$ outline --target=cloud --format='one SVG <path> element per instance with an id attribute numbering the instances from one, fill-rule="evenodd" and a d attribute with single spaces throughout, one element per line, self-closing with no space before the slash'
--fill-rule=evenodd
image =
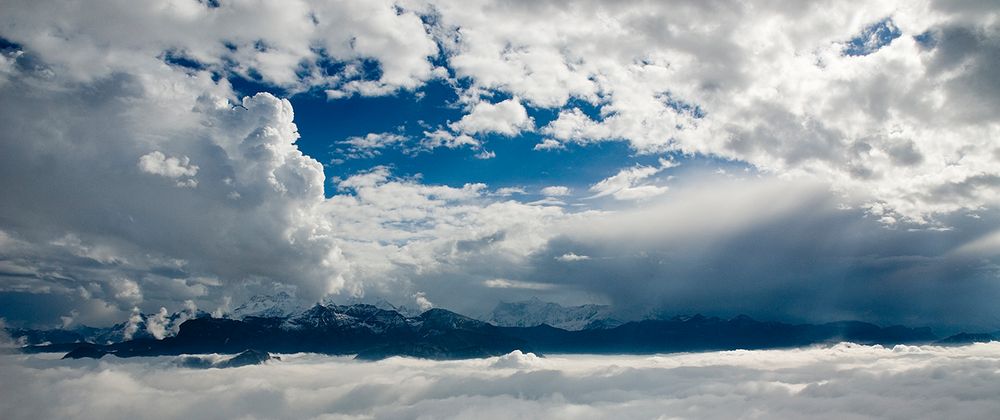
<path id="1" fill-rule="evenodd" d="M 498 278 L 499 279 L 491 279 L 483 281 L 483 285 L 488 288 L 497 289 L 514 289 L 537 290 L 545 290 L 552 289 L 554 285 L 547 284 L 521 281 Z"/>
<path id="2" fill-rule="evenodd" d="M 872 347 L 844 343 L 830 347 L 763 351 L 736 351 L 646 356 L 551 355 L 544 358 L 520 351 L 494 358 L 440 362 L 399 358 L 360 363 L 349 358 L 302 354 L 281 355 L 281 359 L 261 365 L 227 369 L 196 369 L 177 367 L 177 357 L 87 360 L 56 360 L 37 355 L 0 355 L 0 373 L 8 386 L 0 396 L 6 419 L 85 417 L 113 419 L 142 418 L 483 418 L 651 418 L 662 417 L 737 418 L 750 413 L 767 418 L 989 418 L 999 409 L 998 343 L 953 347 L 918 346 Z"/>
<path id="3" fill-rule="evenodd" d="M 421 292 L 418 292 L 413 295 L 413 298 L 417 306 L 420 311 L 426 311 L 432 309 L 434 306 L 432 302 L 428 300 L 425 293 Z"/>
<path id="4" fill-rule="evenodd" d="M 350 157 L 371 157 L 377 155 L 381 149 L 383 149 L 401 145 L 410 139 L 405 136 L 392 133 L 369 133 L 362 137 L 350 137 L 342 142 L 350 147 L 350 152 L 354 155 Z"/>
<path id="5" fill-rule="evenodd" d="M 435 148 L 442 147 L 453 149 L 466 146 L 477 148 L 482 144 L 477 140 L 466 134 L 460 134 L 456 135 L 444 129 L 439 129 L 432 132 L 424 132 L 424 138 L 421 142 L 422 147 L 431 150 Z"/>
<path id="6" fill-rule="evenodd" d="M 122 278 L 112 280 L 112 288 L 114 292 L 114 297 L 119 300 L 132 303 L 134 304 L 141 303 L 143 299 L 141 290 L 138 284 L 133 280 Z"/>
<path id="7" fill-rule="evenodd" d="M 621 319 L 632 319 L 655 314 L 673 315 L 701 313 L 730 317 L 743 313 L 759 319 L 779 319 L 817 322 L 859 318 L 885 324 L 932 325 L 945 329 L 993 329 L 998 312 L 992 303 L 1000 294 L 995 284 L 996 262 L 992 236 L 980 237 L 998 217 L 992 212 L 987 221 L 959 216 L 947 220 L 952 230 L 917 230 L 885 228 L 879 220 L 882 216 L 866 215 L 862 209 L 845 209 L 823 184 L 807 184 L 771 179 L 723 179 L 676 184 L 669 197 L 651 201 L 642 206 L 592 214 L 553 226 L 554 234 L 543 249 L 533 255 L 518 279 L 555 284 L 557 289 L 606 297 Z M 586 264 L 568 264 L 559 259 L 568 254 L 590 256 Z M 959 309 L 945 302 L 963 302 Z M 954 281 L 961 278 L 961 288 Z"/>
<path id="8" fill-rule="evenodd" d="M 1000 204 L 996 189 L 951 200 L 931 192 L 978 175 L 997 175 L 993 141 L 999 119 L 995 113 L 1000 87 L 990 70 L 998 63 L 996 13 L 973 2 L 953 3 L 934 1 L 846 2 L 833 7 L 823 4 L 792 6 L 775 3 L 705 2 L 560 5 L 556 2 L 510 5 L 493 1 L 472 9 L 457 1 L 438 1 L 435 6 L 449 64 L 458 77 L 472 84 L 464 93 L 472 100 L 500 93 L 557 113 L 557 117 L 538 129 L 546 137 L 535 149 L 552 150 L 569 143 L 624 141 L 639 153 L 682 151 L 747 162 L 758 169 L 778 175 L 830 180 L 838 192 L 888 207 L 907 223 L 928 224 L 952 212 Z M 789 26 L 809 27 L 808 31 L 786 31 Z M 635 191 L 640 196 L 656 194 L 654 189 Z"/>
<path id="9" fill-rule="evenodd" d="M 200 2 L 175 3 L 163 2 L 161 7 L 148 8 L 111 1 L 103 1 L 87 6 L 41 2 L 19 5 L 3 17 L 3 37 L 42 57 L 51 72 L 76 81 L 91 82 L 117 71 L 151 74 L 158 68 L 170 68 L 178 72 L 233 74 L 298 91 L 315 88 L 328 90 L 330 96 L 383 95 L 402 89 L 413 89 L 436 74 L 429 58 L 440 52 L 415 10 L 401 8 L 390 2 L 315 4 L 299 1 L 281 4 L 270 2 L 255 4 L 239 2 L 219 2 L 215 8 Z M 106 22 L 129 22 L 129 26 L 112 32 Z M 378 71 L 366 71 L 366 64 L 375 62 Z M 73 17 L 57 21 L 50 17 L 58 14 Z M 53 38 L 48 35 L 54 32 L 74 35 Z"/>
<path id="10" fill-rule="evenodd" d="M 565 149 L 565 147 L 559 142 L 550 138 L 546 138 L 541 142 L 537 144 L 532 149 L 538 151 L 544 150 L 548 150 Z"/>
<path id="11" fill-rule="evenodd" d="M 570 252 L 554 258 L 558 261 L 567 262 L 583 261 L 591 259 L 590 257 L 585 255 L 578 255 L 574 253 Z"/>
<path id="12" fill-rule="evenodd" d="M 496 133 L 510 137 L 518 134 L 522 131 L 533 129 L 534 125 L 533 120 L 528 115 L 526 110 L 517 98 L 505 100 L 495 104 L 481 102 L 474 105 L 469 113 L 459 121 L 450 125 L 453 130 L 467 134 L 485 134 Z"/>
<path id="13" fill-rule="evenodd" d="M 167 157 L 162 153 L 158 151 L 154 151 L 140 157 L 138 164 L 139 168 L 144 172 L 171 178 L 177 178 L 185 176 L 192 177 L 196 175 L 198 171 L 198 165 L 190 165 L 190 160 L 186 155 L 179 158 L 173 157 Z"/>
<path id="14" fill-rule="evenodd" d="M 503 197 L 511 196 L 517 194 L 521 195 L 526 194 L 525 188 L 520 187 L 503 187 L 496 190 L 495 194 L 499 196 L 505 196 Z"/>
<path id="15" fill-rule="evenodd" d="M 66 70 L 46 78 L 22 70 L 0 89 L 3 126 L 18 130 L 0 130 L 0 166 L 4 167 L 0 192 L 9 199 L 0 204 L 6 240 L 0 252 L 0 259 L 28 275 L 3 273 L 3 290 L 48 294 L 54 319 L 78 309 L 78 324 L 121 322 L 135 304 L 149 312 L 163 306 L 175 311 L 185 299 L 197 299 L 205 308 L 214 308 L 224 296 L 234 295 L 240 302 L 255 289 L 267 290 L 272 282 L 288 282 L 313 299 L 348 287 L 340 276 L 346 265 L 317 212 L 324 199 L 322 166 L 293 145 L 298 136 L 289 102 L 264 93 L 233 103 L 227 86 L 213 83 L 208 75 L 190 76 L 163 67 L 147 75 L 115 74 L 79 84 L 62 80 L 71 77 Z M 217 285 L 202 284 L 198 293 L 177 294 L 172 278 L 193 281 L 198 278 L 222 279 Z M 32 142 L 17 142 L 15 138 L 33 138 Z M 52 157 L 45 163 L 36 158 L 43 155 Z M 77 303 L 67 308 L 63 298 Z M 177 181 L 165 184 L 160 177 Z"/>
<path id="16" fill-rule="evenodd" d="M 563 186 L 548 186 L 541 189 L 540 192 L 543 195 L 550 197 L 566 196 L 570 194 L 571 191 L 570 188 Z"/>
<path id="17" fill-rule="evenodd" d="M 647 185 L 637 185 L 642 181 L 666 169 L 678 166 L 674 162 L 662 159 L 658 167 L 638 165 L 634 167 L 623 169 L 617 174 L 602 180 L 590 187 L 591 191 L 596 193 L 589 198 L 597 198 L 611 195 L 617 200 L 637 200 L 650 198 L 665 193 L 669 188 L 663 186 Z"/>

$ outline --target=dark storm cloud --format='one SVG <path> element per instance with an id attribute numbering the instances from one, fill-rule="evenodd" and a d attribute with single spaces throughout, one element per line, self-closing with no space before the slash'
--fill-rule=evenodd
<path id="1" fill-rule="evenodd" d="M 779 183 L 771 185 L 702 185 L 703 191 L 677 192 L 670 202 L 643 210 L 612 215 L 573 228 L 549 242 L 547 249 L 534 257 L 531 272 L 524 280 L 556 283 L 560 286 L 605 296 L 625 318 L 659 313 L 674 315 L 698 312 L 727 316 L 743 313 L 759 318 L 822 321 L 841 319 L 863 319 L 877 322 L 936 326 L 993 328 L 1000 323 L 1000 311 L 994 303 L 1000 298 L 1000 286 L 997 282 L 998 248 L 984 256 L 954 251 L 999 227 L 1000 214 L 990 211 L 976 218 L 959 215 L 948 218 L 949 230 L 890 228 L 856 210 L 840 210 L 832 196 L 816 191 Z M 572 253 L 590 258 L 564 262 L 557 257 Z"/>

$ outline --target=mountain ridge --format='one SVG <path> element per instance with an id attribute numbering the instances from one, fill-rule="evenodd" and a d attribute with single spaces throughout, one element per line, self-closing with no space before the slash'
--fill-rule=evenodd
<path id="1" fill-rule="evenodd" d="M 440 308 L 428 310 L 416 317 L 406 317 L 397 312 L 363 304 L 325 306 L 318 304 L 294 317 L 287 318 L 246 317 L 242 319 L 202 317 L 190 319 L 181 324 L 178 334 L 161 340 L 142 338 L 105 345 L 86 343 L 22 347 L 25 352 L 67 351 L 79 357 L 98 357 L 108 354 L 123 357 L 172 355 L 206 353 L 237 353 L 250 349 L 273 353 L 310 352 L 335 355 L 356 355 L 357 359 L 374 360 L 395 356 L 448 359 L 497 356 L 516 350 L 541 354 L 552 353 L 644 354 L 689 351 L 782 348 L 847 341 L 863 344 L 901 344 L 932 343 L 939 339 L 928 328 L 884 327 L 858 321 L 846 321 L 818 324 L 792 324 L 770 321 L 758 321 L 746 316 L 725 319 L 698 315 L 662 320 L 647 320 L 628 322 L 612 328 L 570 331 L 543 324 L 531 327 L 500 327 Z"/>

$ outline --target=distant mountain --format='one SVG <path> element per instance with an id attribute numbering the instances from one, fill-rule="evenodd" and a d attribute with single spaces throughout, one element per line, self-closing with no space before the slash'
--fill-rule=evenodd
<path id="1" fill-rule="evenodd" d="M 494 323 L 477 320 L 438 307 L 413 316 L 386 302 L 343 304 L 324 302 L 304 308 L 288 293 L 254 297 L 225 318 L 213 318 L 202 312 L 183 311 L 178 313 L 134 314 L 128 321 L 106 329 L 83 327 L 72 330 L 7 330 L 25 345 L 24 352 L 68 352 L 65 358 L 100 357 L 109 354 L 122 357 L 210 353 L 235 354 L 254 348 L 244 359 L 254 359 L 265 353 L 311 352 L 335 355 L 355 355 L 362 360 L 399 356 L 445 359 L 494 356 L 518 350 L 540 353 L 646 353 L 794 347 L 844 341 L 866 344 L 932 343 L 937 339 L 928 328 L 882 327 L 854 320 L 821 324 L 792 324 L 758 321 L 744 315 L 729 319 L 696 315 L 622 323 L 610 317 L 609 307 L 597 305 L 566 307 L 537 300 L 499 304 L 488 318 Z M 966 343 L 993 339 L 989 334 L 959 334 L 936 342 L 943 344 Z M 195 358 L 183 362 L 191 367 L 216 367 L 217 361 Z"/>
<path id="2" fill-rule="evenodd" d="M 23 351 L 68 351 L 67 357 L 100 357 L 107 354 L 123 357 L 215 353 L 237 354 L 248 349 L 276 353 L 309 352 L 336 355 L 355 355 L 360 359 L 378 359 L 394 356 L 407 356 L 436 359 L 447 359 L 496 356 L 519 350 L 540 353 L 628 353 L 639 354 L 664 352 L 778 348 L 847 341 L 864 344 L 930 343 L 937 339 L 928 328 L 884 327 L 857 321 L 836 322 L 816 325 L 758 321 L 746 316 L 724 319 L 698 315 L 661 320 L 648 320 L 626 323 L 612 328 L 571 331 L 544 324 L 531 327 L 500 327 L 442 309 L 431 309 L 415 317 L 406 317 L 398 312 L 364 304 L 327 306 L 318 304 L 300 313 L 285 317 L 195 318 L 182 323 L 178 335 L 160 340 L 141 338 L 108 345 L 73 344 L 27 347 Z"/>
<path id="3" fill-rule="evenodd" d="M 301 301 L 286 292 L 280 292 L 270 295 L 257 295 L 252 297 L 246 302 L 234 309 L 228 316 L 235 319 L 243 319 L 247 317 L 272 318 L 279 318 L 289 316 L 302 310 L 303 309 Z"/>
<path id="4" fill-rule="evenodd" d="M 936 344 L 949 345 L 960 345 L 984 342 L 997 341 L 997 336 L 993 334 L 983 333 L 966 333 L 962 332 L 937 341 Z"/>
<path id="5" fill-rule="evenodd" d="M 104 328 L 98 328 L 86 326 L 77 326 L 70 329 L 50 329 L 46 330 L 13 328 L 8 328 L 7 332 L 10 336 L 24 345 L 33 346 L 49 344 L 87 343 L 107 345 L 129 340 L 145 338 L 158 339 L 175 335 L 179 330 L 181 324 L 190 319 L 205 317 L 209 317 L 208 312 L 187 309 L 170 314 L 164 311 L 154 314 L 134 313 L 129 320 Z"/>
<path id="6" fill-rule="evenodd" d="M 229 359 L 213 365 L 213 367 L 224 368 L 230 368 L 262 364 L 274 358 L 267 352 L 251 349 L 242 352 Z"/>
<path id="7" fill-rule="evenodd" d="M 371 297 L 368 296 L 359 298 L 354 297 L 339 299 L 327 299 L 320 303 L 325 306 L 337 305 L 348 306 L 361 304 L 374 306 L 380 309 L 395 311 L 407 317 L 415 317 L 421 314 L 421 311 L 402 305 L 396 305 L 380 297 Z"/>
<path id="8" fill-rule="evenodd" d="M 529 300 L 516 302 L 501 302 L 487 315 L 482 319 L 495 325 L 505 327 L 533 327 L 543 325 L 547 325 L 566 330 L 573 331 L 588 329 L 606 329 L 620 326 L 622 322 L 614 319 L 611 314 L 611 306 L 590 304 L 578 306 L 565 307 L 555 303 L 542 301 L 537 298 L 533 298 Z"/>
<path id="9" fill-rule="evenodd" d="M 343 355 L 353 354 L 362 359 L 377 359 L 398 355 L 438 359 L 481 357 L 500 355 L 519 349 L 530 350 L 530 343 L 504 334 L 501 328 L 442 309 L 433 309 L 413 318 L 406 318 L 397 312 L 383 310 L 370 305 L 330 306 L 316 305 L 299 315 L 283 318 L 246 317 L 242 320 L 222 318 L 198 318 L 185 322 L 177 335 L 158 340 L 144 338 L 108 345 L 87 344 L 40 346 L 24 348 L 27 352 L 68 351 L 67 358 L 98 357 L 108 354 L 124 357 L 214 353 L 235 353 L 250 349 L 277 353 L 308 352 Z"/>
<path id="10" fill-rule="evenodd" d="M 739 316 L 728 320 L 697 315 L 666 320 L 647 320 L 626 323 L 614 328 L 567 331 L 543 325 L 538 327 L 505 329 L 506 334 L 526 341 L 539 351 L 554 353 L 643 353 L 748 349 L 784 348 L 845 341 L 863 344 L 877 344 L 890 345 L 906 343 L 927 343 L 937 339 L 928 328 L 911 328 L 896 326 L 883 328 L 872 324 L 854 321 L 837 322 L 817 325 L 758 321 L 746 316 Z"/>

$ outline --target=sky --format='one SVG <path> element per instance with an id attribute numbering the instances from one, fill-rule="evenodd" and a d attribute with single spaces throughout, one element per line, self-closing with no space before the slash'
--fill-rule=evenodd
<path id="1" fill-rule="evenodd" d="M 535 297 L 564 304 L 607 303 L 624 319 L 695 313 L 799 322 L 851 319 L 952 330 L 1000 328 L 1000 88 L 1000 9 L 994 1 L 624 1 L 336 1 L 192 0 L 63 2 L 0 0 L 0 230 L 0 316 L 10 325 L 65 327 L 119 323 L 131 313 L 196 308 L 222 315 L 253 295 L 287 291 L 305 302 L 377 297 L 414 308 L 442 307 L 473 315 L 488 312 L 497 302 Z"/>

